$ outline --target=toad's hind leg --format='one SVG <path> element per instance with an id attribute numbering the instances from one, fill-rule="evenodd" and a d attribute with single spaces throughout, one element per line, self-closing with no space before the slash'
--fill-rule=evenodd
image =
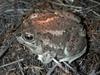
<path id="1" fill-rule="evenodd" d="M 86 51 L 86 47 L 87 48 L 86 46 L 82 51 L 77 54 L 76 54 L 72 56 L 70 56 L 70 55 L 63 58 L 59 60 L 61 62 L 66 61 L 70 64 L 71 63 L 75 60 L 82 56 Z"/>

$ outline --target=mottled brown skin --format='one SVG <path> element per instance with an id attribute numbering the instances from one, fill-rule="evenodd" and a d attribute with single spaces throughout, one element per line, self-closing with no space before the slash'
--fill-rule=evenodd
<path id="1" fill-rule="evenodd" d="M 55 14 L 53 13 L 35 13 L 31 14 L 28 18 L 23 21 L 22 30 L 21 34 L 22 33 L 26 33 L 26 32 L 30 33 L 34 35 L 34 40 L 36 44 L 37 42 L 37 48 L 39 43 L 40 46 L 41 44 L 42 50 L 41 52 L 35 52 L 33 49 L 33 53 L 39 55 L 37 54 L 42 54 L 48 51 L 53 52 L 59 59 L 63 59 L 63 58 L 72 56 L 76 55 L 82 51 L 86 46 L 86 43 L 85 32 L 82 25 L 78 23 L 80 22 L 78 18 L 74 14 L 67 12 L 62 12 L 64 13 L 59 12 Z M 67 54 L 65 53 L 64 52 L 65 48 L 67 48 Z"/>

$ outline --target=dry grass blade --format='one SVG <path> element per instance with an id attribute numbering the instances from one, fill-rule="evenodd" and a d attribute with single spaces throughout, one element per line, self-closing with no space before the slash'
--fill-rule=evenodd
<path id="1" fill-rule="evenodd" d="M 21 62 L 25 59 L 20 59 L 15 61 L 14 61 L 10 63 L 2 65 L 0 67 L 1 68 L 14 64 L 19 63 L 17 62 Z"/>

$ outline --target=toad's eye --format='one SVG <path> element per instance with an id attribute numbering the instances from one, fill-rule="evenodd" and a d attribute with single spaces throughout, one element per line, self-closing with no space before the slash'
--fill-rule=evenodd
<path id="1" fill-rule="evenodd" d="M 26 41 L 30 41 L 34 40 L 34 36 L 33 35 L 29 33 L 25 33 L 23 36 L 23 37 Z"/>

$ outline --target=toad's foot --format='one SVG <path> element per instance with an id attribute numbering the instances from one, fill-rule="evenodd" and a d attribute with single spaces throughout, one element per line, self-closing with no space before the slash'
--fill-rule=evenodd
<path id="1" fill-rule="evenodd" d="M 56 55 L 56 53 L 48 51 L 40 55 L 38 55 L 38 61 L 39 59 L 42 63 L 46 64 L 51 62 Z"/>

